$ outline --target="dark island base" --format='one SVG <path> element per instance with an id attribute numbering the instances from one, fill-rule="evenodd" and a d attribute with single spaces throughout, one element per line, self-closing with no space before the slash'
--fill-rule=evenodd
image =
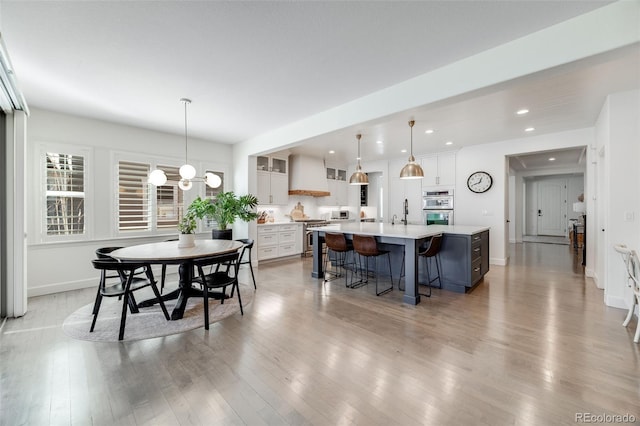
<path id="1" fill-rule="evenodd" d="M 472 235 L 444 234 L 440 257 L 442 267 L 441 274 L 442 289 L 460 293 L 468 293 L 472 291 L 483 281 L 484 275 L 489 271 L 489 232 L 485 231 Z M 398 280 L 404 275 L 404 246 L 392 244 L 380 244 L 382 249 L 390 251 L 393 280 L 397 287 Z M 427 276 L 426 264 L 427 260 L 418 256 L 418 282 L 423 285 L 430 281 Z M 381 275 L 388 275 L 388 267 L 386 259 L 377 263 Z M 431 278 L 433 279 L 436 273 L 435 262 L 429 259 Z M 322 278 L 321 273 L 312 273 L 313 278 Z M 431 284 L 437 286 L 438 281 Z"/>
<path id="2" fill-rule="evenodd" d="M 483 277 L 472 286 L 468 287 L 464 285 L 454 284 L 443 281 L 442 288 L 445 290 L 454 292 L 459 293 L 469 293 L 479 286 L 484 281 L 484 277 Z"/>

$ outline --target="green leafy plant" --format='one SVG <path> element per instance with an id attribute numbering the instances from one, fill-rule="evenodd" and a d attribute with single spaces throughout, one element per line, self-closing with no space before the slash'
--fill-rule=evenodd
<path id="1" fill-rule="evenodd" d="M 188 216 L 199 219 L 209 218 L 216 221 L 220 230 L 225 230 L 238 219 L 245 221 L 249 221 L 257 218 L 258 214 L 252 210 L 259 204 L 257 198 L 253 195 L 249 194 L 241 196 L 235 195 L 233 191 L 219 193 L 215 199 L 197 197 L 188 207 L 185 217 Z"/>
<path id="2" fill-rule="evenodd" d="M 211 218 L 216 221 L 220 230 L 226 230 L 228 226 L 234 223 L 237 218 L 243 221 L 248 221 L 256 219 L 259 215 L 252 210 L 257 206 L 258 200 L 255 196 L 250 194 L 239 196 L 235 195 L 233 191 L 219 193 L 211 203 L 211 207 L 207 209 L 206 216 Z"/>
<path id="3" fill-rule="evenodd" d="M 191 215 L 195 219 L 199 219 L 201 220 L 207 217 L 211 217 L 213 213 L 213 209 L 212 200 L 207 198 L 202 198 L 198 196 L 187 208 L 187 215 Z"/>
<path id="4" fill-rule="evenodd" d="M 196 217 L 188 212 L 183 217 L 178 224 L 178 230 L 183 234 L 190 234 L 194 233 L 194 231 L 197 225 L 196 221 Z"/>

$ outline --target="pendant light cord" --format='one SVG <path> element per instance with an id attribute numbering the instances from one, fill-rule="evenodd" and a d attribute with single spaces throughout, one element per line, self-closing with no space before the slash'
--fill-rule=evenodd
<path id="1" fill-rule="evenodd" d="M 191 101 L 191 100 L 186 98 L 182 98 L 181 101 L 184 102 L 184 117 L 185 139 L 185 164 L 188 164 L 188 141 L 187 114 L 187 105 L 192 102 Z"/>
<path id="2" fill-rule="evenodd" d="M 410 120 L 409 122 L 410 128 L 410 157 L 411 155 L 410 161 L 415 161 L 415 157 L 413 155 L 413 149 L 412 130 L 415 123 L 415 121 L 414 120 Z"/>

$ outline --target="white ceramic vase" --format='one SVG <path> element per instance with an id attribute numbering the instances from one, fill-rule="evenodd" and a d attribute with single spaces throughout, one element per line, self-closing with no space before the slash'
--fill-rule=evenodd
<path id="1" fill-rule="evenodd" d="M 185 248 L 194 247 L 195 245 L 195 234 L 181 234 L 183 233 L 179 234 L 178 245 L 179 248 Z"/>

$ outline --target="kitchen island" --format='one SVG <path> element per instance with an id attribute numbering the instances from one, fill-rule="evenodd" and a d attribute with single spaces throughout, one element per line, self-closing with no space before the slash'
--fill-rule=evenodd
<path id="1" fill-rule="evenodd" d="M 323 278 L 322 246 L 326 232 L 343 233 L 349 241 L 354 234 L 375 236 L 378 242 L 391 252 L 392 260 L 392 274 L 397 278 L 400 274 L 403 256 L 405 264 L 405 287 L 403 299 L 405 303 L 415 305 L 420 302 L 418 282 L 427 282 L 426 273 L 418 261 L 419 248 L 434 235 L 443 234 L 443 241 L 440 253 L 442 267 L 441 274 L 441 281 L 444 289 L 459 292 L 467 292 L 473 289 L 481 280 L 489 269 L 489 228 L 480 226 L 410 225 L 379 223 L 346 223 L 344 224 L 334 224 L 313 229 L 313 266 L 312 277 Z"/>

